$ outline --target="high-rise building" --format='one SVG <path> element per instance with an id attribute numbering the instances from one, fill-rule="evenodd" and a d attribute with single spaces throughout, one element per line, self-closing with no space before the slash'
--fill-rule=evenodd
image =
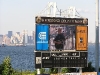
<path id="1" fill-rule="evenodd" d="M 31 44 L 32 40 L 31 41 L 31 36 L 28 36 L 28 43 Z"/>
<path id="2" fill-rule="evenodd" d="M 8 36 L 10 39 L 12 35 L 12 31 L 8 31 Z"/>
<path id="3" fill-rule="evenodd" d="M 0 35 L 0 37 L 3 37 L 3 35 Z"/>
<path id="4" fill-rule="evenodd" d="M 20 32 L 15 32 L 19 35 L 20 35 Z"/>
<path id="5" fill-rule="evenodd" d="M 25 33 L 25 42 L 27 45 L 28 41 L 28 30 L 26 30 Z"/>
<path id="6" fill-rule="evenodd" d="M 27 30 L 23 30 L 23 45 L 27 45 L 28 41 L 28 31 Z"/>
<path id="7" fill-rule="evenodd" d="M 31 31 L 31 42 L 33 45 L 34 42 L 34 37 L 35 39 L 34 35 L 35 37 L 35 32 L 33 31 Z"/>
<path id="8" fill-rule="evenodd" d="M 3 39 L 3 35 L 0 35 L 0 46 L 2 43 Z"/>

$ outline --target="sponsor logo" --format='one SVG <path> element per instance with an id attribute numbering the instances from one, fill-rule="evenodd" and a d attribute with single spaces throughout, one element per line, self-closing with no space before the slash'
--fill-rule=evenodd
<path id="1" fill-rule="evenodd" d="M 39 43 L 47 43 L 49 42 L 45 40 L 47 39 L 46 36 L 46 32 L 39 32 L 38 37 L 38 38 L 41 40 L 36 42 Z"/>
<path id="2" fill-rule="evenodd" d="M 40 32 L 38 35 L 39 39 L 44 40 L 46 40 L 46 32 Z"/>

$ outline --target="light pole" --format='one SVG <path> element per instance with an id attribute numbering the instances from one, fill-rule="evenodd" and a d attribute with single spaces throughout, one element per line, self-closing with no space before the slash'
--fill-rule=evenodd
<path id="1" fill-rule="evenodd" d="M 98 74 L 99 70 L 99 0 L 96 0 L 96 19 L 95 24 L 96 22 L 95 27 L 95 69 Z"/>

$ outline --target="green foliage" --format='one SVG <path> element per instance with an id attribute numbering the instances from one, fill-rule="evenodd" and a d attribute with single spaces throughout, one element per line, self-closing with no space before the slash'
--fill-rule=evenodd
<path id="1" fill-rule="evenodd" d="M 91 72 L 95 71 L 95 68 L 93 67 L 91 62 L 89 62 L 88 65 L 89 66 L 84 68 L 83 67 L 82 72 Z"/>
<path id="2" fill-rule="evenodd" d="M 41 68 L 40 71 L 41 74 L 44 74 L 45 73 L 45 69 Z"/>
<path id="3" fill-rule="evenodd" d="M 23 75 L 27 75 L 32 73 L 29 71 L 23 71 L 19 74 Z"/>
<path id="4" fill-rule="evenodd" d="M 69 71 L 69 69 L 67 68 L 62 68 L 61 73 L 68 73 Z"/>
<path id="5" fill-rule="evenodd" d="M 40 70 L 40 74 L 45 74 L 45 69 L 41 68 Z M 37 73 L 37 70 L 35 70 L 33 71 L 34 75 L 38 74 Z"/>
<path id="6" fill-rule="evenodd" d="M 37 73 L 37 71 L 35 70 L 33 71 L 34 75 L 38 74 Z"/>
<path id="7" fill-rule="evenodd" d="M 58 68 L 50 68 L 49 71 L 50 74 L 54 74 L 58 73 Z"/>
<path id="8" fill-rule="evenodd" d="M 11 66 L 10 57 L 9 56 L 7 57 L 3 60 L 3 62 L 0 66 L 0 75 L 14 75 L 15 71 L 14 70 Z"/>
<path id="9" fill-rule="evenodd" d="M 11 65 L 11 60 L 9 56 L 7 57 L 3 60 L 2 64 L 0 64 L 0 75 L 31 75 L 29 74 L 34 75 L 38 74 L 37 73 L 37 72 L 35 69 L 33 72 L 29 71 L 22 71 L 14 70 Z M 43 74 L 57 74 L 58 72 L 58 68 L 51 68 L 50 67 L 49 72 L 42 68 L 41 70 L 40 68 L 40 73 Z M 93 67 L 91 62 L 89 62 L 88 65 L 88 67 L 82 68 L 82 71 L 85 72 L 91 72 L 95 71 L 95 68 Z M 61 71 L 61 73 L 76 72 L 76 68 L 62 68 Z M 100 72 L 100 67 L 99 70 Z"/>
<path id="10" fill-rule="evenodd" d="M 77 69 L 75 68 L 69 68 L 69 72 L 76 72 Z"/>

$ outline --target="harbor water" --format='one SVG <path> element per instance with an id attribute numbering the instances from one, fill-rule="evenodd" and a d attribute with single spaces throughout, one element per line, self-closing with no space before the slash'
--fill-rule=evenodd
<path id="1" fill-rule="evenodd" d="M 15 69 L 20 70 L 28 70 L 33 71 L 35 68 L 34 51 L 34 46 L 25 46 L 27 47 L 19 46 L 20 47 L 12 46 L 8 46 L 4 47 L 0 47 L 0 64 L 1 64 L 5 57 L 10 56 L 11 60 L 12 67 Z M 91 61 L 93 66 L 95 66 L 95 44 L 89 44 L 88 47 L 88 62 L 90 62 Z M 100 65 L 100 55 L 99 57 L 99 67 Z M 100 49 L 99 50 L 99 55 L 100 53 Z M 99 46 L 100 47 L 100 43 Z"/>

